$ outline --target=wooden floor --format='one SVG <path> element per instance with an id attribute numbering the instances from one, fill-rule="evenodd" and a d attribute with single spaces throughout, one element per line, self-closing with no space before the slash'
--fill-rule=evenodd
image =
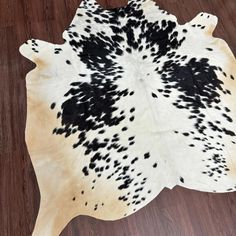
<path id="1" fill-rule="evenodd" d="M 69 25 L 78 6 L 80 1 L 76 0 L 0 0 L 0 236 L 27 236 L 31 235 L 37 214 L 40 198 L 36 180 L 24 140 L 24 132 L 26 116 L 26 99 L 25 76 L 28 71 L 32 69 L 33 65 L 19 54 L 18 47 L 29 38 L 37 38 L 56 43 L 63 43 L 61 36 L 64 29 Z M 224 194 L 208 194 L 176 187 L 175 189 L 162 191 L 160 195 L 145 208 L 128 218 L 114 222 L 105 222 L 93 219 L 89 217 L 81 216 L 73 220 L 63 232 L 62 236 L 169 236 L 236 236 L 236 193 Z M 180 24 L 193 18 L 198 12 L 203 11 L 215 14 L 219 17 L 219 24 L 215 34 L 228 42 L 232 50 L 236 55 L 236 0 L 156 0 L 160 6 L 178 17 Z M 126 0 L 107 0 L 107 2 L 100 0 L 101 5 L 110 7 L 125 4 Z"/>

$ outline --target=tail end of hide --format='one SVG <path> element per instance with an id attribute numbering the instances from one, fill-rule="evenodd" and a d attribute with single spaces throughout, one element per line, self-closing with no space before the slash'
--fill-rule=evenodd
<path id="1" fill-rule="evenodd" d="M 59 236 L 60 234 L 66 226 L 74 217 L 75 216 L 71 214 L 65 209 L 63 209 L 63 206 L 58 206 L 41 203 L 40 206 L 39 211 L 34 229 L 32 235 L 33 236 Z"/>

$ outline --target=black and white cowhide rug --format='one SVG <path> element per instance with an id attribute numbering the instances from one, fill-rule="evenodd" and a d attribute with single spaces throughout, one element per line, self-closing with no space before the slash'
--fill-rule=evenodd
<path id="1" fill-rule="evenodd" d="M 84 0 L 79 8 L 71 25 L 62 35 L 66 42 L 61 46 L 34 39 L 27 41 L 20 49 L 20 53 L 38 65 L 27 76 L 27 110 L 26 142 L 35 170 L 41 194 L 40 209 L 33 236 L 57 236 L 69 221 L 77 215 L 87 215 L 106 220 L 116 220 L 134 213 L 154 199 L 164 187 L 171 188 L 177 185 L 196 190 L 212 192 L 227 192 L 236 191 L 236 61 L 226 42 L 211 35 L 217 24 L 217 17 L 206 13 L 201 13 L 188 23 L 179 26 L 176 17 L 159 8 L 152 0 L 131 0 L 126 7 L 110 10 L 103 9 L 93 0 Z"/>

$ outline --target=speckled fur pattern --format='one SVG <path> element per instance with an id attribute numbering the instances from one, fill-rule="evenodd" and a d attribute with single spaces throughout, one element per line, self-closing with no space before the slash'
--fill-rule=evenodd
<path id="1" fill-rule="evenodd" d="M 206 13 L 200 13 L 191 21 L 183 25 L 178 24 L 176 17 L 161 9 L 151 0 L 132 0 L 123 8 L 105 10 L 93 0 L 82 1 L 71 24 L 63 34 L 65 41 L 64 45 L 56 45 L 32 38 L 20 47 L 20 52 L 36 64 L 36 68 L 27 75 L 27 109 L 26 142 L 35 170 L 41 194 L 40 210 L 33 235 L 58 235 L 69 221 L 77 215 L 87 215 L 106 220 L 115 220 L 128 216 L 143 207 L 156 197 L 163 188 L 172 188 L 177 185 L 196 190 L 212 192 L 227 192 L 236 191 L 236 61 L 226 42 L 211 35 L 217 24 L 217 17 Z"/>

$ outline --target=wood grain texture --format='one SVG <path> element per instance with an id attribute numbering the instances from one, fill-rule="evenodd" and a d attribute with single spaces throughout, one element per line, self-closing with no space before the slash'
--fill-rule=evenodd
<path id="1" fill-rule="evenodd" d="M 62 32 L 70 23 L 80 2 L 79 0 L 0 0 L 0 236 L 30 236 L 33 229 L 37 214 L 40 196 L 33 168 L 27 150 L 24 139 L 24 133 L 26 117 L 26 99 L 25 74 L 34 67 L 32 63 L 21 56 L 18 51 L 19 46 L 29 38 L 36 38 L 55 43 L 62 43 Z M 224 194 L 208 194 L 176 187 L 172 190 L 165 190 L 153 201 L 146 207 L 128 218 L 113 222 L 107 222 L 96 220 L 86 216 L 80 216 L 73 220 L 60 236 L 174 236 L 236 236 L 236 193 Z M 212 13 L 219 17 L 219 23 L 214 35 L 226 40 L 236 56 L 236 1 L 230 0 L 157 0 L 158 4 L 164 9 L 177 16 L 181 24 L 188 21 L 201 11 Z M 108 8 L 116 7 L 126 4 L 127 0 L 98 0 L 101 5 Z"/>

